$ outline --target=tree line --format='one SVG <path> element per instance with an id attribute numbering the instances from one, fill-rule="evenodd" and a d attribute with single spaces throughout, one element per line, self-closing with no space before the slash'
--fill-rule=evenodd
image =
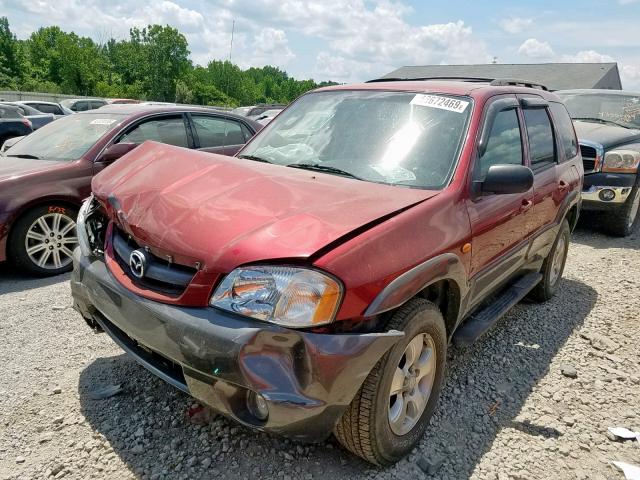
<path id="1" fill-rule="evenodd" d="M 111 38 L 103 42 L 63 31 L 58 26 L 43 27 L 34 32 L 26 40 L 20 40 L 12 33 L 7 17 L 0 17 L 0 89 L 30 91 L 113 98 L 127 98 L 207 105 L 239 106 L 260 103 L 287 103 L 307 91 L 333 82 L 316 83 L 312 80 L 295 80 L 279 68 L 268 66 L 244 70 L 228 61 L 211 60 L 206 67 L 194 64 L 189 58 L 190 53 L 187 39 L 178 30 L 169 26 L 151 25 L 145 28 L 131 28 L 128 39 L 118 40 Z"/>

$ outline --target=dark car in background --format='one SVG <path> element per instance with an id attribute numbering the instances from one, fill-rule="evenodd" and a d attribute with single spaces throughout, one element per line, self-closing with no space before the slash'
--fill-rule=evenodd
<path id="1" fill-rule="evenodd" d="M 18 101 L 14 102 L 14 103 L 28 106 L 42 113 L 49 114 L 53 114 L 55 119 L 74 113 L 74 112 L 64 107 L 59 103 L 45 101 L 33 100 L 27 100 L 25 101 Z"/>
<path id="2" fill-rule="evenodd" d="M 232 112 L 246 117 L 255 120 L 266 112 L 272 110 L 283 110 L 287 106 L 284 104 L 260 104 L 256 105 L 235 108 Z"/>
<path id="3" fill-rule="evenodd" d="M 107 100 L 95 98 L 83 98 L 81 99 L 67 99 L 60 102 L 62 106 L 74 112 L 78 112 L 92 110 L 100 108 L 108 104 Z"/>
<path id="4" fill-rule="evenodd" d="M 30 106 L 16 102 L 7 102 L 3 104 L 15 106 L 21 115 L 26 118 L 32 123 L 32 127 L 34 131 L 51 122 L 55 120 L 54 114 L 43 113 Z"/>
<path id="5" fill-rule="evenodd" d="M 640 177 L 637 172 L 640 162 L 640 93 L 625 91 L 603 90 L 567 90 L 556 92 L 564 102 L 572 117 L 579 140 L 582 154 L 585 173 L 582 210 L 599 212 L 605 220 L 604 225 L 610 233 L 619 236 L 626 236 L 630 234 L 639 220 L 640 200 Z"/>
<path id="6" fill-rule="evenodd" d="M 262 126 L 246 118 L 209 109 L 176 107 L 155 107 L 132 105 L 115 105 L 62 118 L 27 136 L 4 152 L 0 162 L 0 261 L 11 260 L 20 268 L 37 275 L 55 275 L 70 269 L 72 252 L 77 244 L 75 224 L 78 209 L 83 199 L 89 195 L 92 177 L 114 161 L 147 140 L 232 156 Z"/>
<path id="7" fill-rule="evenodd" d="M 0 104 L 0 150 L 2 149 L 4 142 L 10 139 L 30 134 L 33 130 L 32 123 L 22 115 L 16 106 L 5 104 Z"/>

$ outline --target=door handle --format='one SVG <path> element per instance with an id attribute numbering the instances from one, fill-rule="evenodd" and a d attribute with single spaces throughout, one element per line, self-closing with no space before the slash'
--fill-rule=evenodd
<path id="1" fill-rule="evenodd" d="M 566 182 L 562 180 L 560 180 L 559 185 L 559 190 L 561 191 L 565 191 L 569 188 L 569 184 Z"/>
<path id="2" fill-rule="evenodd" d="M 523 198 L 522 203 L 520 208 L 520 212 L 525 212 L 530 209 L 533 205 L 534 202 L 532 200 L 524 199 Z"/>

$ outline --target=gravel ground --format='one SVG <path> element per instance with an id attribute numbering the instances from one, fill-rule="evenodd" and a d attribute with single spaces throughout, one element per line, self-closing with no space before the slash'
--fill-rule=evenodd
<path id="1" fill-rule="evenodd" d="M 640 232 L 627 239 L 614 239 L 580 226 L 574 237 L 560 294 L 547 304 L 520 304 L 491 332 L 471 348 L 450 350 L 448 378 L 432 424 L 415 453 L 389 469 L 376 469 L 346 452 L 332 439 L 317 445 L 304 445 L 245 429 L 222 418 L 200 414 L 188 419 L 186 412 L 194 400 L 160 381 L 123 354 L 106 336 L 91 333 L 77 313 L 71 309 L 67 276 L 41 280 L 28 279 L 0 265 L 0 479 L 60 478 L 154 478 L 280 478 L 284 479 L 333 478 L 546 479 L 550 478 L 615 479 L 624 477 L 608 463 L 611 459 L 640 464 L 640 449 L 637 441 L 617 442 L 607 437 L 607 426 L 625 426 L 640 431 L 640 323 Z M 114 383 L 123 385 L 122 393 L 104 400 L 93 400 L 89 393 Z"/>

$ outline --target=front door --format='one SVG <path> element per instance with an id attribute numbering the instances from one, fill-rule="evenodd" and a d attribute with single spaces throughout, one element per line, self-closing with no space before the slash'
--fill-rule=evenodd
<path id="1" fill-rule="evenodd" d="M 468 201 L 467 209 L 469 213 L 473 238 L 472 243 L 471 275 L 476 279 L 473 297 L 479 298 L 498 285 L 520 266 L 525 251 L 528 226 L 532 212 L 533 200 L 533 188 L 526 193 L 516 194 L 484 194 Z M 487 119 L 483 128 L 491 128 L 484 154 L 477 159 L 474 171 L 474 181 L 482 181 L 490 166 L 505 164 L 524 164 L 524 154 L 522 129 L 516 101 L 509 107 L 499 111 L 492 119 Z"/>

